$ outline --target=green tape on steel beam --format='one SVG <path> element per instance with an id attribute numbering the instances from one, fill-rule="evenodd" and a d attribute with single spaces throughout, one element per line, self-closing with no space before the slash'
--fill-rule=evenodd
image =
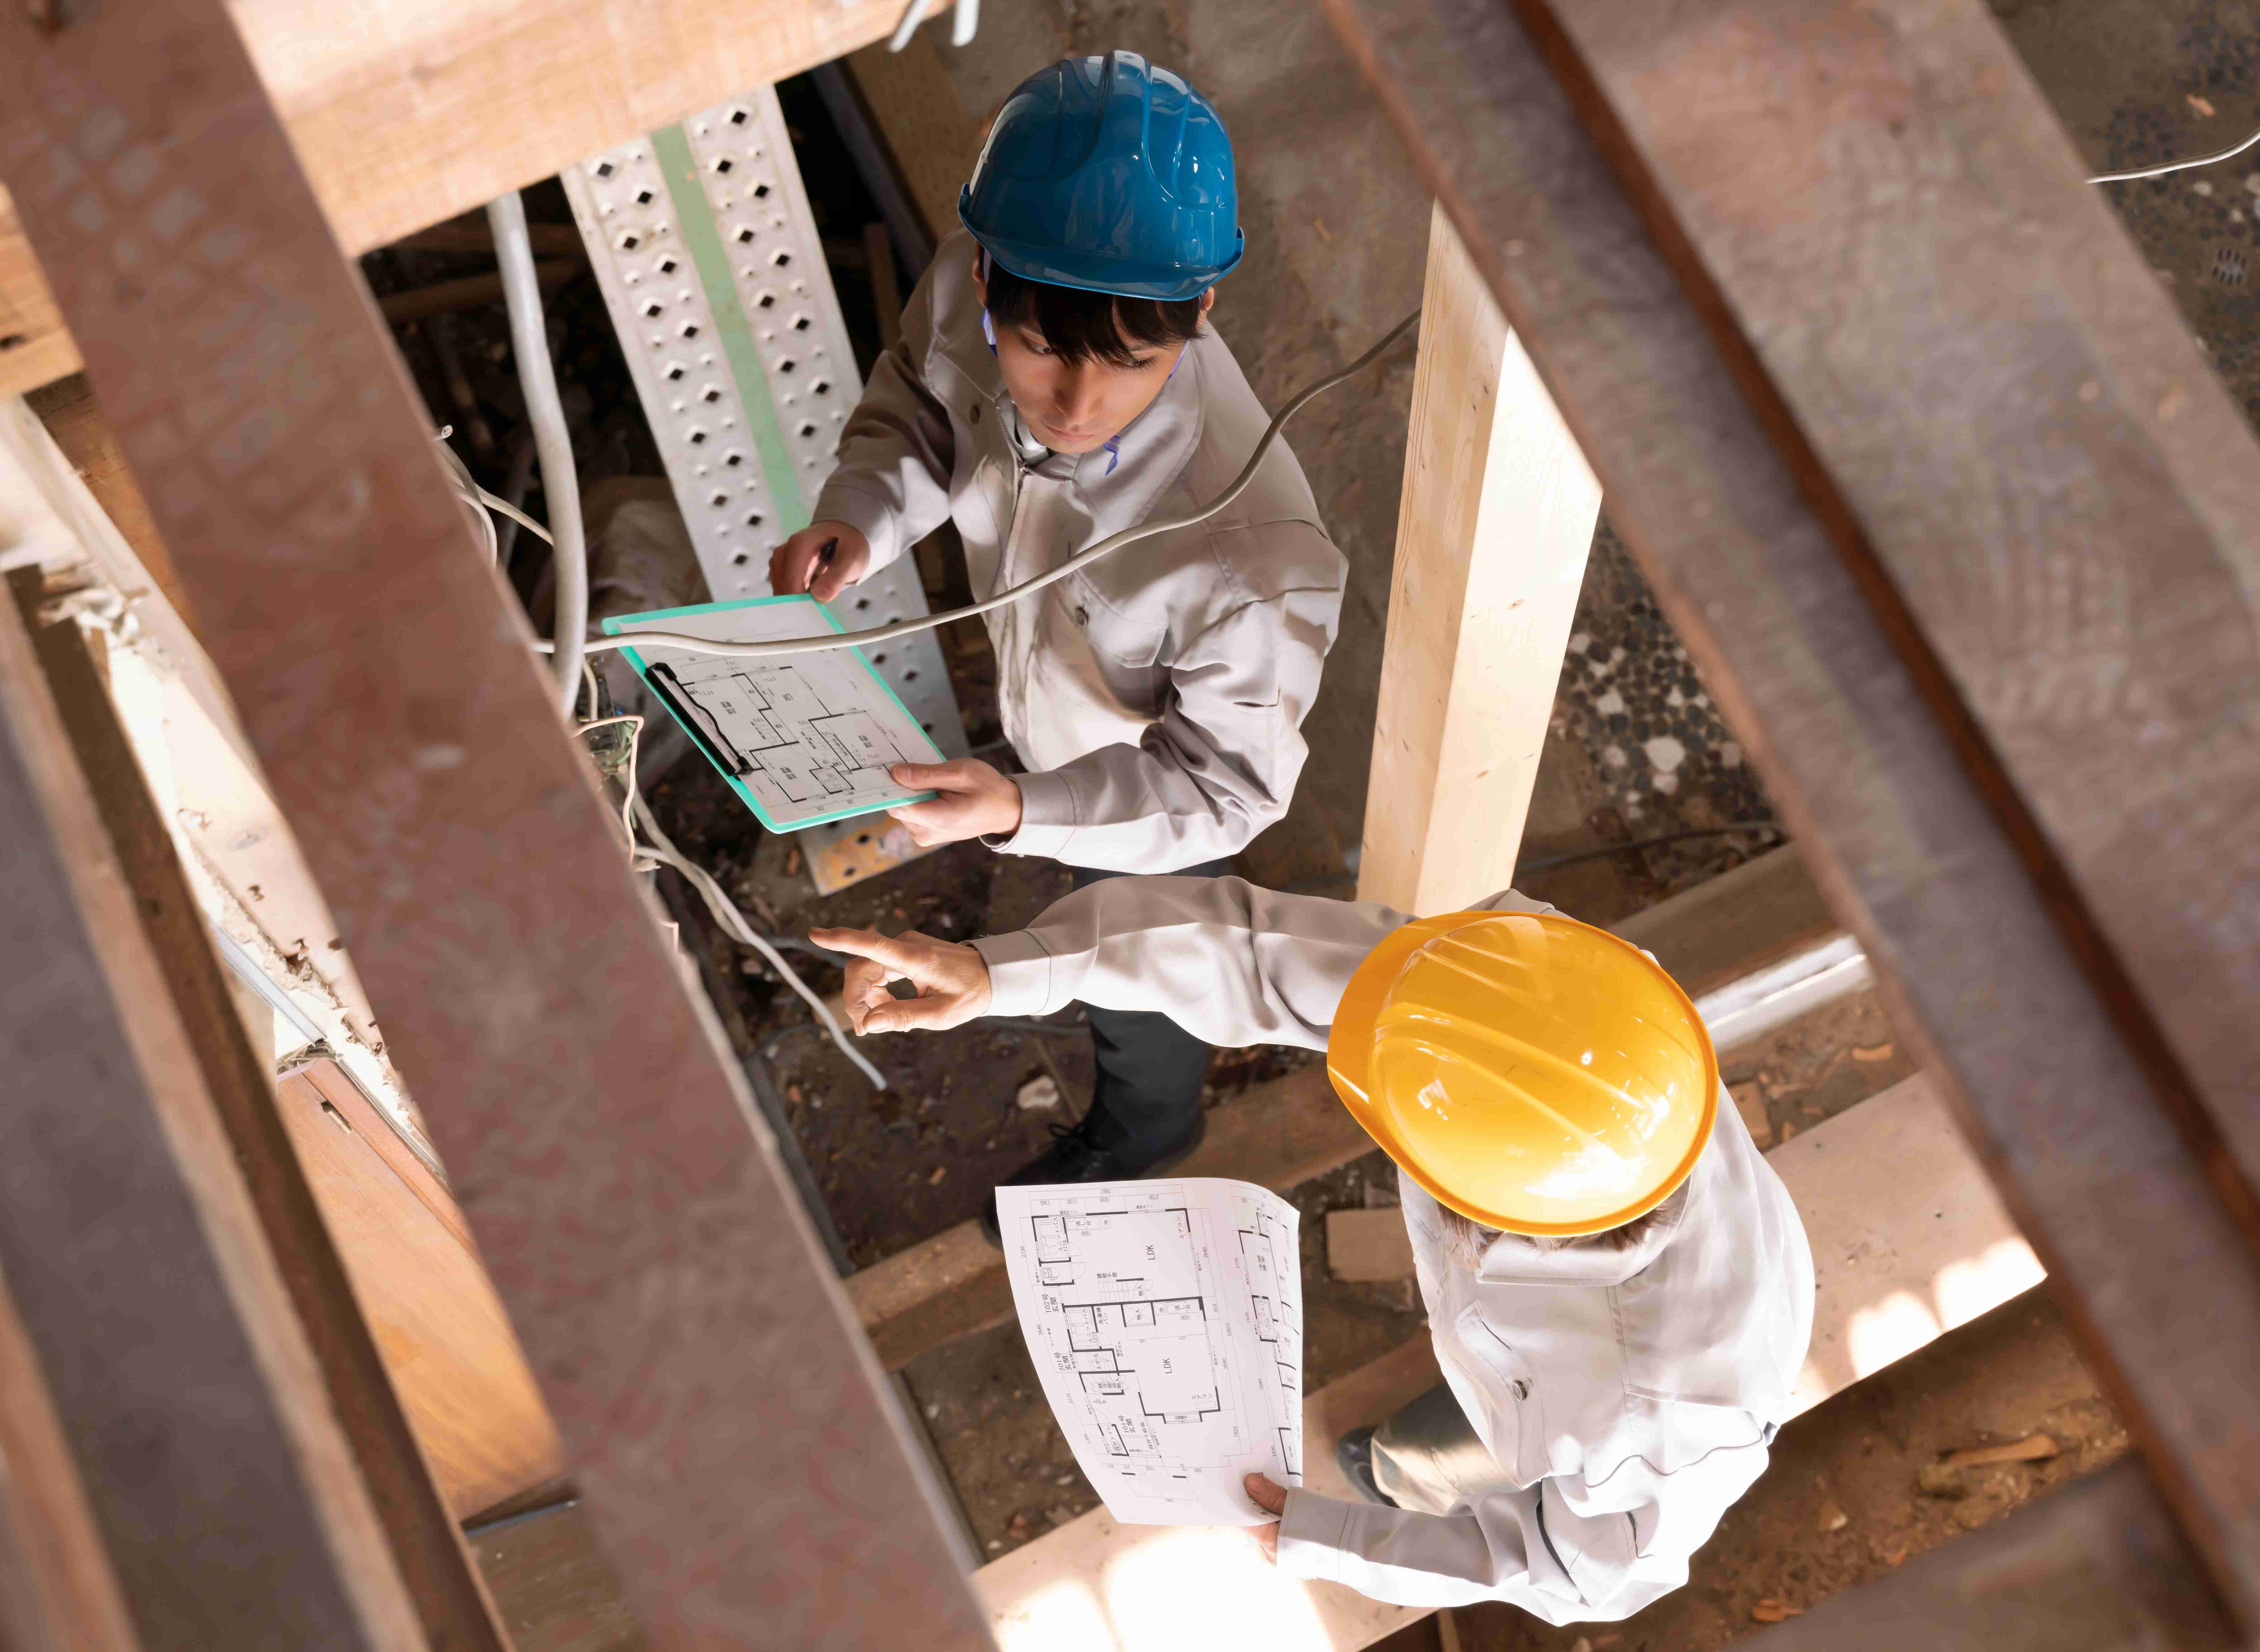
<path id="1" fill-rule="evenodd" d="M 778 526 L 787 535 L 807 524 L 812 517 L 776 419 L 775 404 L 757 343 L 741 303 L 719 224 L 701 186 L 697 166 L 681 125 L 653 132 L 650 138 L 673 203 L 683 245 L 693 261 L 710 305 L 723 354 L 744 408 Z"/>

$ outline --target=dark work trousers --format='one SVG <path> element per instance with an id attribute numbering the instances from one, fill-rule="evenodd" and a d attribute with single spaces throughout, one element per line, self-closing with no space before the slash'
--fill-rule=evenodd
<path id="1" fill-rule="evenodd" d="M 1101 1145 L 1124 1147 L 1126 1157 L 1157 1156 L 1181 1141 L 1198 1122 L 1211 1048 L 1162 1014 L 1105 1008 L 1086 1004 L 1084 1008 L 1092 1031 L 1097 1069 L 1092 1112 L 1098 1116 L 1093 1136 Z M 1199 877 L 1230 875 L 1230 861 L 1217 860 L 1184 868 L 1169 875 Z M 1073 867 L 1073 887 L 1078 890 L 1105 879 L 1132 874 Z"/>
<path id="2" fill-rule="evenodd" d="M 1489 1493 L 1512 1488 L 1513 1483 L 1491 1456 L 1448 1386 L 1441 1384 L 1399 1409 L 1376 1430 L 1371 1442 L 1372 1473 L 1377 1487 L 1400 1507 L 1440 1515 L 1469 1507 Z"/>

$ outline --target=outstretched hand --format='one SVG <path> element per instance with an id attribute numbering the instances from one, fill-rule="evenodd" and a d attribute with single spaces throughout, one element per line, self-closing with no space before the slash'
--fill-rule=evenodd
<path id="1" fill-rule="evenodd" d="M 979 952 L 970 946 L 938 940 L 912 930 L 890 938 L 874 930 L 815 929 L 809 935 L 816 945 L 854 955 L 846 971 L 844 1005 L 857 1035 L 917 1029 L 940 1030 L 956 1027 L 985 1013 L 992 996 L 987 965 Z M 890 982 L 906 979 L 918 991 L 915 999 L 897 999 L 889 990 Z"/>
<path id="2" fill-rule="evenodd" d="M 1244 1478 L 1244 1490 L 1259 1508 L 1276 1516 L 1284 1515 L 1286 1490 L 1262 1474 L 1251 1472 Z M 1257 1542 L 1266 1559 L 1276 1564 L 1280 1523 L 1276 1520 L 1255 1528 Z"/>

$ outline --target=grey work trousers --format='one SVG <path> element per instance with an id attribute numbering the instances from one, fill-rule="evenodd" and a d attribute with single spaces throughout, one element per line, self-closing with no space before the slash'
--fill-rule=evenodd
<path id="1" fill-rule="evenodd" d="M 1440 1385 L 1404 1406 L 1377 1428 L 1371 1442 L 1371 1466 L 1377 1486 L 1400 1507 L 1438 1515 L 1465 1509 L 1489 1492 L 1513 1487 L 1473 1428 L 1448 1385 Z"/>

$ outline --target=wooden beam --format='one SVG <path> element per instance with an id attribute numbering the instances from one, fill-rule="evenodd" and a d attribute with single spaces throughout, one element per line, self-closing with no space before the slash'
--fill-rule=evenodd
<path id="1" fill-rule="evenodd" d="M 0 602 L 0 951 L 33 966 L 11 971 L 0 1005 L 0 1265 L 145 1652 L 230 1645 L 321 1646 L 417 1652 L 427 1644 L 221 1129 L 198 1062 L 12 602 Z"/>
<path id="2" fill-rule="evenodd" d="M 434 1652 L 509 1652 L 500 1629 L 395 1387 L 284 1122 L 266 1059 L 251 1046 L 201 912 L 77 624 L 67 621 L 35 632 L 33 648 L 154 957 L 161 966 L 177 1014 L 297 1315 Z M 40 575 L 29 568 L 10 577 L 26 624 L 36 624 Z"/>
<path id="3" fill-rule="evenodd" d="M 1525 0 L 1522 7 L 1590 124 L 1614 150 L 1667 255 L 1711 318 L 1753 408 L 1832 528 L 1837 546 L 2020 854 L 2156 1089 L 2196 1137 L 2235 1164 L 2249 1238 L 2260 1247 L 2260 1111 L 2250 1105 L 2260 1044 L 2260 443 L 1999 28 L 1978 0 L 1805 0 L 1794 27 L 1774 29 L 1733 0 L 1692 0 L 1660 31 L 1645 4 Z"/>
<path id="4" fill-rule="evenodd" d="M 1834 1596 L 1796 1618 L 1740 1642 L 1749 1652 L 2227 1652 L 2249 1646 L 2223 1622 L 2205 1577 L 2176 1534 L 2171 1516 L 2138 1463 L 2124 1460 L 2049 1494 L 1979 1531 L 1963 1535 L 1879 1580 Z"/>
<path id="5" fill-rule="evenodd" d="M 0 187 L 0 398 L 17 395 L 78 371 L 79 353 L 64 324 L 44 274 L 20 225 L 4 187 Z"/>
<path id="6" fill-rule="evenodd" d="M 1609 926 L 1614 933 L 1650 951 L 1690 996 L 1698 999 L 1842 935 L 1842 930 L 1797 848 L 1786 845 L 1768 852 Z"/>
<path id="7" fill-rule="evenodd" d="M 354 255 L 392 242 L 557 173 L 562 167 L 753 87 L 771 84 L 888 36 L 901 11 L 894 0 L 653 0 L 626 18 L 568 0 L 490 0 L 471 7 L 435 0 L 390 0 L 362 9 L 307 8 L 291 0 L 233 0 L 230 8 L 340 245 Z M 0 186 L 0 397 L 21 394 L 78 371 L 82 361 L 30 247 L 17 226 L 6 189 Z"/>
<path id="8" fill-rule="evenodd" d="M 1751 358 L 1718 331 L 1737 311 L 1676 266 L 1577 110 L 1513 15 L 1483 0 L 1325 0 L 1334 22 L 1460 230 L 1608 490 L 1612 512 L 1837 910 L 1873 962 L 1898 1029 L 1948 1097 L 2020 1223 L 2190 1539 L 2245 1621 L 2260 1621 L 2260 1483 L 2236 1466 L 2260 1459 L 2260 1271 L 2240 1222 L 2249 1193 L 2221 1150 L 2188 1137 L 2189 1111 L 2162 1106 L 2106 943 L 2063 879 L 2040 876 L 2035 837 L 2006 815 L 1981 734 L 1902 646 L 1912 632 L 1842 505 L 1822 499 L 1810 463 L 1782 455 L 1739 367 Z M 1899 462 L 1905 488 L 2001 502 L 1930 542 L 1970 547 L 1942 562 L 1999 566 L 2006 583 L 2081 578 L 2079 552 L 2042 527 L 2072 476 L 2083 522 L 2113 518 L 2092 488 L 2132 466 L 2134 494 L 2165 509 L 2177 548 L 2162 566 L 2195 568 L 2185 593 L 2141 577 L 2106 604 L 2105 645 L 2080 627 L 2018 630 L 2014 602 L 1994 610 L 2040 685 L 2092 684 L 2153 666 L 2114 655 L 2187 644 L 2191 600 L 2214 607 L 2231 696 L 2250 655 L 2233 633 L 2249 603 L 2221 586 L 2185 537 L 2190 522 L 2226 519 L 2208 500 L 2260 478 L 2260 449 L 2200 368 L 2172 306 L 2095 205 L 2015 60 L 1959 0 L 1938 0 L 1937 24 L 1860 22 L 1817 0 L 1796 10 L 1823 39 L 1864 39 L 1866 53 L 1819 54 L 1780 85 L 1877 87 L 1873 101 L 1843 109 L 1862 127 L 1784 149 L 1810 166 L 1792 197 L 1870 189 L 1826 165 L 1831 154 L 1884 155 L 1894 129 L 1927 133 L 1905 76 L 1948 62 L 1956 141 L 2001 160 L 1966 163 L 1954 190 L 2015 177 L 2013 205 L 1981 222 L 1959 207 L 1955 268 L 2005 268 L 1990 288 L 2029 298 L 2048 327 L 1990 329 L 2034 375 L 1964 429 L 1945 459 L 1930 441 L 1850 443 L 1842 459 L 1859 472 Z M 1857 378 L 1880 354 L 1920 353 L 1947 396 L 1957 362 L 1984 353 L 1966 331 L 1938 327 L 1925 306 L 1960 301 L 1954 281 L 1899 288 L 1854 327 L 1774 313 L 1768 332 L 1827 331 L 1847 351 L 1841 376 Z M 2101 350 L 2114 362 L 2101 383 L 2180 388 L 2178 451 L 2157 448 L 2151 417 L 2053 378 Z M 2219 891 L 2204 971 L 2235 967 L 2256 943 L 2251 881 Z M 2151 365 L 2128 362 L 2068 296 L 2098 283 L 2117 294 L 2116 323 L 2155 346 Z M 2163 802 L 2121 844 L 2128 859 L 2185 865 L 2178 808 Z M 2219 750 L 2235 769 L 2255 719 L 2228 716 L 2188 752 Z M 2078 279 L 2038 274 L 2019 244 L 2028 222 Z M 2141 734 L 2114 701 L 2091 731 L 2115 749 Z M 2158 477 L 2215 469 L 2179 505 L 2158 498 Z M 2190 874 L 2200 890 L 2251 851 L 2241 840 Z M 2056 560 L 2034 563 L 2015 547 L 2028 526 L 2058 545 Z M 2170 741 L 2127 755 L 2129 776 L 2155 776 Z M 1649 40 L 1655 59 L 1717 61 L 1707 37 L 1676 55 Z M 2221 1027 L 2217 1051 L 2252 1036 L 2247 993 L 2243 1024 Z M 1756 213 L 1761 227 L 1802 211 L 1787 201 Z M 1700 98 L 1683 117 L 1710 130 Z M 2092 229 L 2061 241 L 2064 217 Z"/>
<path id="9" fill-rule="evenodd" d="M 761 1641 L 825 1649 L 915 1638 L 938 1648 L 983 1645 L 981 1625 L 911 1465 L 898 1423 L 740 1082 L 690 996 L 504 586 L 474 543 L 391 347 L 217 0 L 182 0 L 158 11 L 95 11 L 54 32 L 0 8 L 0 159 L 89 367 L 274 788 L 332 904 L 562 1434 L 596 1529 L 659 1648 Z M 120 283 L 121 260 L 162 236 L 190 201 L 196 225 L 158 285 Z M 565 104 L 539 38 L 493 67 L 536 99 Z M 651 46 L 686 64 L 712 46 L 655 30 L 604 49 L 632 68 Z M 338 136 L 358 166 L 388 168 L 362 131 Z M 304 30 L 337 35 L 339 21 L 277 6 Z M 458 109 L 445 141 L 457 149 L 482 111 Z M 754 77 L 744 61 L 724 62 L 720 88 Z"/>
<path id="10" fill-rule="evenodd" d="M 1446 912 L 1510 884 L 1599 510 L 1600 488 L 1444 212 L 1434 212 L 1372 760 L 1357 894 L 1421 915 Z"/>
<path id="11" fill-rule="evenodd" d="M 0 1542 L 18 1551 L 0 1627 L 10 1649 L 52 1648 L 54 1652 L 138 1652 L 139 1642 L 46 1382 L 4 1281 L 0 1283 L 0 1509 L 5 1509 Z"/>
<path id="12" fill-rule="evenodd" d="M 2032 1286 L 2039 1268 L 1930 1086 L 1916 1077 L 1870 1098 L 1767 1155 L 1806 1221 L 1817 1264 L 1813 1353 L 1795 1387 L 1792 1417 Z M 1246 1531 L 1119 1527 L 1101 1506 L 982 1568 L 974 1579 L 1003 1652 L 1044 1652 L 1066 1644 L 1138 1652 L 1236 1641 L 1240 1626 L 1268 1625 L 1260 1637 L 1271 1652 L 1355 1652 L 1427 1613 L 1365 1599 L 1341 1585 L 1284 1579 L 1261 1556 Z M 1334 1460 L 1334 1445 L 1353 1428 L 1375 1423 L 1443 1380 L 1426 1335 L 1312 1393 L 1305 1401 L 1305 1487 L 1325 1496 L 1354 1498 Z"/>
<path id="13" fill-rule="evenodd" d="M 295 1069 L 276 1086 L 280 1114 L 374 1335 L 447 1513 L 459 1524 L 561 1479 L 565 1468 L 562 1443 L 453 1195 L 401 1142 L 341 1066 L 327 1058 Z"/>

